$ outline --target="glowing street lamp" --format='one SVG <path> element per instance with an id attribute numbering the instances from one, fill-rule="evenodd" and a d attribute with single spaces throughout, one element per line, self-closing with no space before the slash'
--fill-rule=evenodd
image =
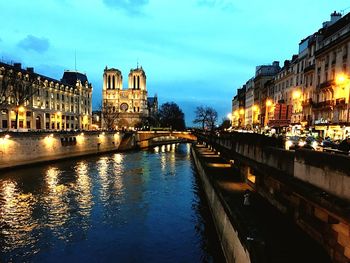
<path id="1" fill-rule="evenodd" d="M 26 109 L 22 106 L 21 105 L 18 109 L 18 112 L 23 113 L 25 110 Z"/>
<path id="2" fill-rule="evenodd" d="M 293 99 L 299 99 L 301 96 L 301 91 L 299 90 L 295 90 L 292 95 Z"/>

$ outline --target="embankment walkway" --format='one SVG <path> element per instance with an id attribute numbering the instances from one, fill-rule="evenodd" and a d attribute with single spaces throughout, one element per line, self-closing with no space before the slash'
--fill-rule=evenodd
<path id="1" fill-rule="evenodd" d="M 198 167 L 198 162 L 219 198 L 224 209 L 233 227 L 238 233 L 239 239 L 245 250 L 248 251 L 251 262 L 313 262 L 330 262 L 329 257 L 323 248 L 284 216 L 280 212 L 252 190 L 250 186 L 242 180 L 240 174 L 232 168 L 230 163 L 225 160 L 216 153 L 203 145 L 198 144 L 193 146 L 193 154 Z M 244 205 L 244 195 L 249 191 L 249 196 L 250 205 Z M 224 251 L 227 244 L 222 244 Z M 217 215 L 213 214 L 214 222 Z M 218 233 L 220 238 L 222 233 Z M 211 208 L 212 212 L 216 209 Z M 227 260 L 232 261 L 232 258 Z"/>

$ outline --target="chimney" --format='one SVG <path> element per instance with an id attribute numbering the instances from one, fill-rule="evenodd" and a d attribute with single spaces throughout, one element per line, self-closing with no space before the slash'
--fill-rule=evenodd
<path id="1" fill-rule="evenodd" d="M 14 65 L 13 65 L 16 70 L 21 70 L 21 63 L 14 63 Z"/>
<path id="2" fill-rule="evenodd" d="M 341 13 L 337 13 L 335 10 L 331 15 L 331 17 L 330 24 L 334 24 L 336 22 L 342 17 Z"/>
<path id="3" fill-rule="evenodd" d="M 31 74 L 35 73 L 34 72 L 34 68 L 32 67 L 27 67 L 27 72 Z"/>
<path id="4" fill-rule="evenodd" d="M 289 66 L 290 62 L 289 60 L 285 60 L 284 63 L 284 67 L 285 67 Z"/>
<path id="5" fill-rule="evenodd" d="M 272 65 L 277 68 L 279 67 L 279 61 L 273 61 Z"/>

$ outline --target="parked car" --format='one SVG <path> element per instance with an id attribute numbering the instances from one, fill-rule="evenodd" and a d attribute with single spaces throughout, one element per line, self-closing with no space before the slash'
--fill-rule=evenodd
<path id="1" fill-rule="evenodd" d="M 339 142 L 331 140 L 329 137 L 327 138 L 321 142 L 321 146 L 324 148 L 338 149 L 339 143 Z"/>

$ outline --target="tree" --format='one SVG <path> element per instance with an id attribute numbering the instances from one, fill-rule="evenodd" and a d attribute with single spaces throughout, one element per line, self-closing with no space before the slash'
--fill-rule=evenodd
<path id="1" fill-rule="evenodd" d="M 109 102 L 106 100 L 104 100 L 102 105 L 100 105 L 101 112 L 104 125 L 103 125 L 106 129 L 111 130 L 115 129 L 117 121 L 117 120 L 119 117 L 119 112 L 113 104 L 114 103 Z"/>
<path id="2" fill-rule="evenodd" d="M 32 74 L 24 74 L 21 72 L 16 72 L 11 69 L 6 71 L 5 68 L 1 68 L 0 71 L 1 75 L 0 76 L 0 105 L 1 109 L 12 110 L 15 112 L 16 116 L 15 128 L 18 128 L 18 119 L 19 112 L 24 110 L 24 107 L 30 104 L 30 101 L 34 94 L 38 92 L 41 84 L 40 77 L 34 78 L 36 76 Z"/>
<path id="3" fill-rule="evenodd" d="M 195 110 L 196 117 L 194 121 L 192 122 L 197 123 L 201 123 L 202 125 L 202 126 L 203 131 L 205 127 L 206 127 L 211 130 L 213 130 L 217 121 L 217 114 L 216 110 L 210 107 L 197 106 L 196 111 Z"/>
<path id="4" fill-rule="evenodd" d="M 196 116 L 195 121 L 194 119 L 193 123 L 201 123 L 202 127 L 202 130 L 204 130 L 206 121 L 207 119 L 207 113 L 206 108 L 203 107 L 203 106 L 199 106 L 197 107 L 195 112 Z"/>
<path id="5" fill-rule="evenodd" d="M 214 130 L 218 115 L 215 109 L 211 108 L 212 107 L 208 107 L 206 108 L 207 118 L 206 123 L 208 128 L 211 130 Z"/>
<path id="6" fill-rule="evenodd" d="M 163 104 L 162 104 L 159 111 L 159 118 L 161 127 L 169 127 L 176 130 L 181 130 L 185 129 L 184 113 L 182 111 L 176 103 L 172 102 L 168 102 Z"/>
<path id="7" fill-rule="evenodd" d="M 224 118 L 223 117 L 222 122 L 220 126 L 221 131 L 222 130 L 230 128 L 231 124 L 230 120 L 226 118 Z"/>

